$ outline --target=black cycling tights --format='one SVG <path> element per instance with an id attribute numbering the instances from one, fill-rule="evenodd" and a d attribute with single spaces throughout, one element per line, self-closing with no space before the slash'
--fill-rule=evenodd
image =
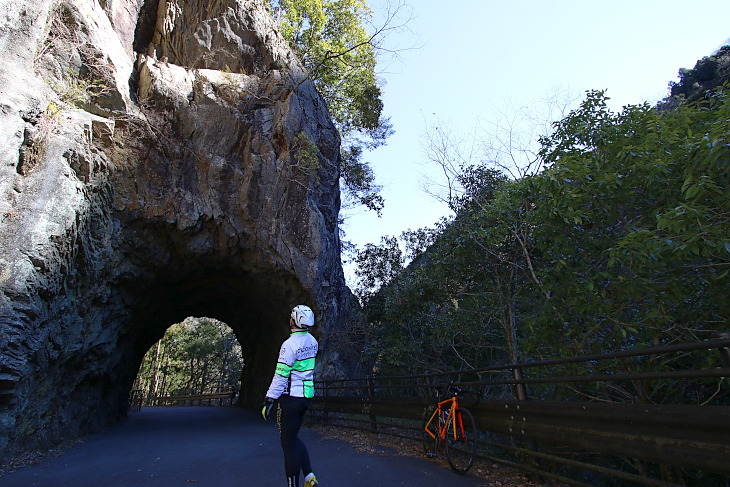
<path id="1" fill-rule="evenodd" d="M 299 471 L 306 475 L 312 472 L 309 456 L 306 446 L 297 436 L 302 423 L 303 417 L 309 406 L 309 399 L 282 395 L 279 400 L 279 405 L 277 417 L 281 444 L 284 454 L 286 476 L 290 487 L 298 487 Z"/>

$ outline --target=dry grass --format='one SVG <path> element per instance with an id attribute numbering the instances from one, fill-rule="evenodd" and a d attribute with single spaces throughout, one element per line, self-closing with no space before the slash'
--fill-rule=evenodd
<path id="1" fill-rule="evenodd" d="M 425 457 L 421 443 L 392 436 L 339 427 L 325 426 L 317 424 L 308 424 L 309 428 L 320 433 L 323 437 L 343 441 L 352 445 L 354 449 L 365 454 L 384 455 L 392 455 L 394 451 L 399 455 L 407 456 L 424 459 L 437 464 L 442 468 L 450 469 L 444 454 L 433 459 L 429 459 Z M 521 487 L 546 485 L 537 481 L 531 480 L 528 475 L 515 469 L 477 459 L 474 465 L 469 471 L 469 475 L 485 480 L 485 485 L 496 487 Z"/>

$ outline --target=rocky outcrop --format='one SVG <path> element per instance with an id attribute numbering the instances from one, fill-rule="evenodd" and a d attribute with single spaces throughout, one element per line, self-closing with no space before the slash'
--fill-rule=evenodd
<path id="1" fill-rule="evenodd" d="M 730 44 L 723 46 L 711 55 L 697 61 L 693 69 L 681 68 L 678 74 L 679 82 L 669 82 L 669 94 L 657 103 L 656 109 L 665 112 L 672 111 L 682 104 L 695 103 L 712 98 L 712 93 L 718 91 L 718 89 L 730 82 Z"/>
<path id="2" fill-rule="evenodd" d="M 143 354 L 172 324 L 190 316 L 211 316 L 231 325 L 245 353 L 241 405 L 257 405 L 267 385 L 281 340 L 286 336 L 289 308 L 303 301 L 315 309 L 322 348 L 321 367 L 333 368 L 337 359 L 326 355 L 328 336 L 340 323 L 349 302 L 339 258 L 339 137 L 325 106 L 277 30 L 262 0 L 67 0 L 22 0 L 0 6 L 0 339 L 0 460 L 20 449 L 45 446 L 57 440 L 101 428 L 125 415 L 127 398 Z"/>

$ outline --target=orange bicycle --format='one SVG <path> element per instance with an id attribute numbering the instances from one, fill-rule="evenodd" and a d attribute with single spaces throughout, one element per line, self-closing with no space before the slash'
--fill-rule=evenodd
<path id="1" fill-rule="evenodd" d="M 475 458 L 477 441 L 475 422 L 471 413 L 466 409 L 459 406 L 459 394 L 464 391 L 450 383 L 447 389 L 447 394 L 451 397 L 428 409 L 424 417 L 423 443 L 425 452 L 428 457 L 436 457 L 440 444 L 445 444 L 447 457 L 449 464 L 454 471 L 460 474 L 465 474 L 472 466 Z"/>

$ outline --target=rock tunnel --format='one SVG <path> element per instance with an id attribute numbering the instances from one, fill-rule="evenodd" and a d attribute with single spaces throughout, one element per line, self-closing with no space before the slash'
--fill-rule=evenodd
<path id="1" fill-rule="evenodd" d="M 124 317 L 118 325 L 124 337 L 119 343 L 121 357 L 119 375 L 125 385 L 118 393 L 123 395 L 131 386 L 144 353 L 163 336 L 169 326 L 191 316 L 213 317 L 230 325 L 242 347 L 245 363 L 238 404 L 245 407 L 258 406 L 270 379 L 278 352 L 278 346 L 288 335 L 288 317 L 291 307 L 300 302 L 317 303 L 311 291 L 306 291 L 296 276 L 271 268 L 252 266 L 251 263 L 261 262 L 261 257 L 252 252 L 224 256 L 218 255 L 201 258 L 182 249 L 175 249 L 180 252 L 164 266 L 141 268 L 140 272 L 119 287 L 120 298 L 124 303 Z M 315 336 L 322 340 L 322 332 L 316 329 Z M 145 255 L 137 248 L 136 255 Z"/>
<path id="2" fill-rule="evenodd" d="M 271 378 L 280 342 L 288 335 L 288 314 L 294 305 L 304 303 L 312 307 L 318 320 L 315 334 L 323 346 L 318 363 L 319 373 L 338 369 L 336 353 L 327 354 L 327 336 L 345 320 L 350 299 L 339 258 L 339 136 L 318 93 L 280 35 L 262 1 L 252 0 L 174 2 L 131 0 L 72 0 L 59 3 L 64 15 L 54 17 L 59 2 L 21 0 L 0 23 L 2 107 L 0 119 L 0 191 L 0 429 L 0 464 L 17 451 L 46 447 L 70 437 L 102 428 L 126 415 L 127 399 L 143 356 L 171 325 L 190 316 L 209 316 L 230 325 L 243 349 L 245 362 L 239 406 L 258 406 Z M 94 70 L 103 59 L 106 90 L 79 103 L 63 104 L 57 87 L 71 82 L 62 73 L 81 72 L 91 58 Z M 54 23 L 61 20 L 74 33 L 74 57 L 54 50 Z M 32 52 L 27 45 L 50 47 Z"/>

